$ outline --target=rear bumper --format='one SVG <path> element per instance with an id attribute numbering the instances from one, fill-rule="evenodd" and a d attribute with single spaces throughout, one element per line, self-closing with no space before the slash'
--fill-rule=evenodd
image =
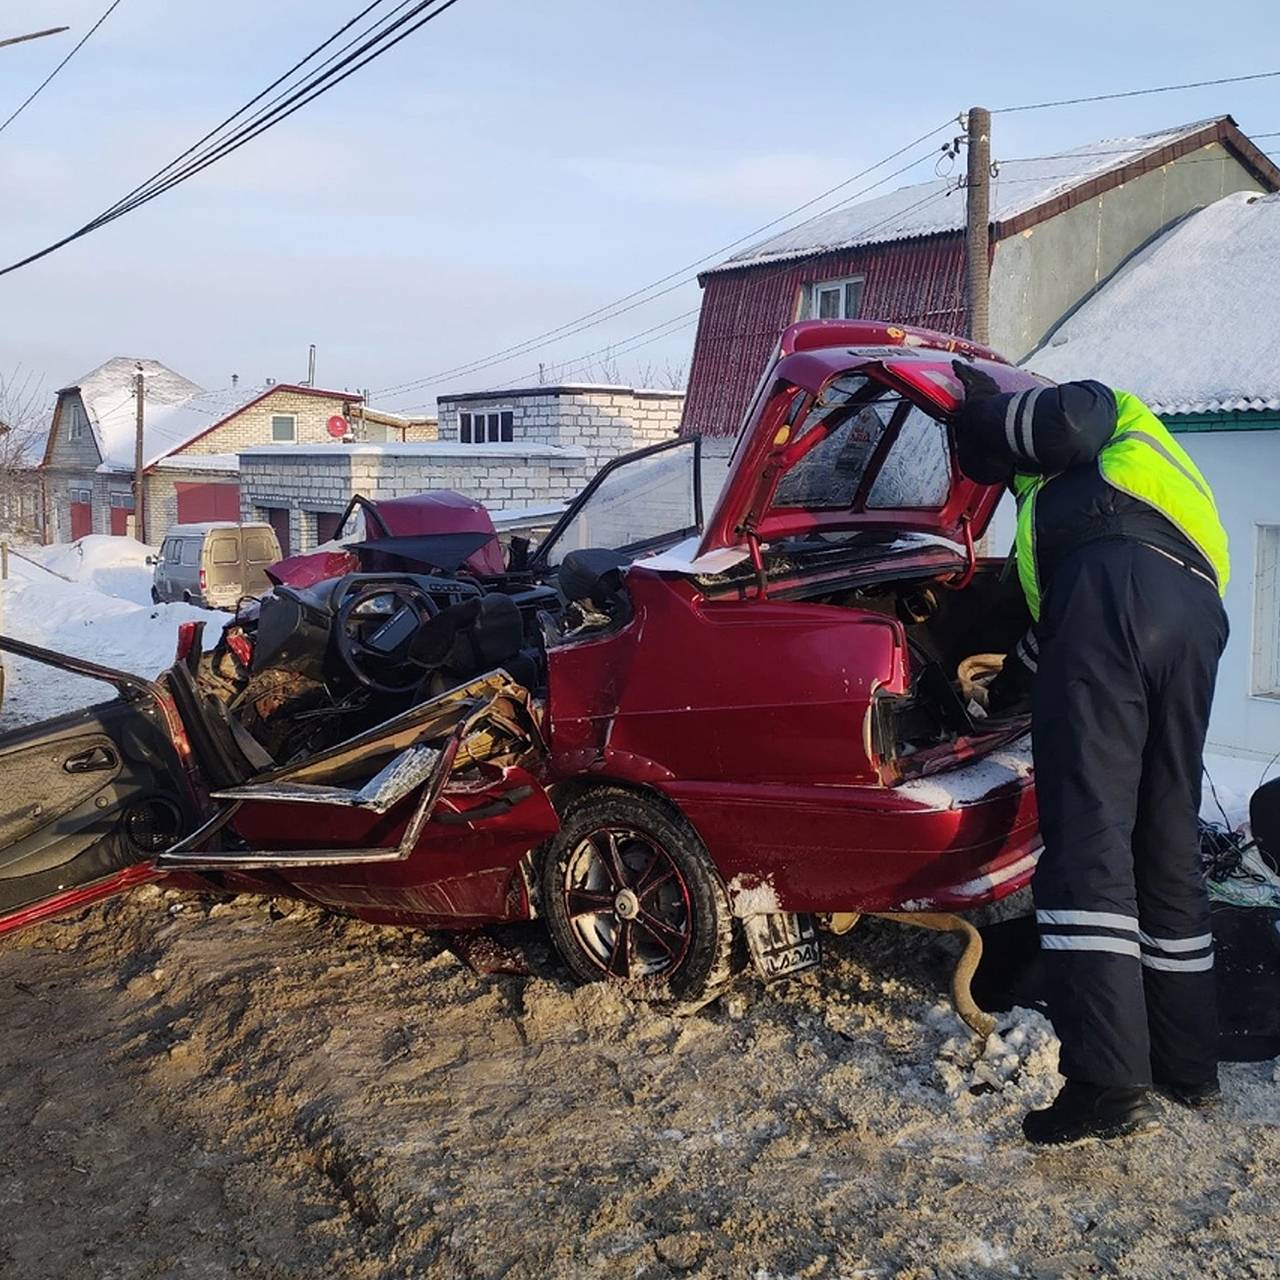
<path id="1" fill-rule="evenodd" d="M 1041 845 L 1030 757 L 1004 751 L 947 774 L 897 788 L 691 783 L 674 782 L 659 784 L 699 832 L 726 883 L 751 909 L 811 912 L 968 910 L 986 905 L 1017 891 L 1030 881 Z"/>

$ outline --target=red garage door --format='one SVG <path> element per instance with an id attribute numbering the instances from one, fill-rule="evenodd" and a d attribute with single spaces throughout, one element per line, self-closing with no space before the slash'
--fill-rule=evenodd
<path id="1" fill-rule="evenodd" d="M 177 501 L 177 523 L 192 523 L 208 521 L 238 521 L 240 517 L 240 490 L 238 484 L 218 483 L 180 483 L 175 484 Z"/>
<path id="2" fill-rule="evenodd" d="M 90 534 L 92 530 L 92 523 L 91 504 L 87 502 L 73 502 L 69 504 L 71 541 L 75 541 Z"/>
<path id="3" fill-rule="evenodd" d="M 267 519 L 276 535 L 283 556 L 287 557 L 291 554 L 289 508 L 266 508 L 265 512 Z"/>

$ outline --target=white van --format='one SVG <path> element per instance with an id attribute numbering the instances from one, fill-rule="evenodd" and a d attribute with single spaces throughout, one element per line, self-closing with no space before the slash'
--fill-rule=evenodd
<path id="1" fill-rule="evenodd" d="M 147 559 L 155 567 L 151 594 L 154 602 L 182 601 L 211 608 L 234 609 L 241 597 L 261 595 L 272 586 L 264 569 L 281 558 L 281 549 L 271 525 L 264 523 L 211 522 L 174 525 L 168 530 L 158 554 Z"/>

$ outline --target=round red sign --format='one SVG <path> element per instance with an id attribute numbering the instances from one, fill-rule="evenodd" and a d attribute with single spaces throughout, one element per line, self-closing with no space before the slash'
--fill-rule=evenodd
<path id="1" fill-rule="evenodd" d="M 348 431 L 348 423 L 344 416 L 338 415 L 333 415 L 327 421 L 327 428 L 330 435 L 336 438 L 344 437 Z"/>

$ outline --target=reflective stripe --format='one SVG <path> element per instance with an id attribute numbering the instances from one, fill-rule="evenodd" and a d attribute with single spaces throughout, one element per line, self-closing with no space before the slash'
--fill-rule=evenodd
<path id="1" fill-rule="evenodd" d="M 1069 935 L 1047 934 L 1041 936 L 1041 948 L 1051 950 L 1070 950 L 1113 953 L 1138 958 L 1140 954 L 1137 941 L 1103 936 Z M 1180 962 L 1174 962 L 1180 965 L 1185 962 Z"/>
<path id="2" fill-rule="evenodd" d="M 1180 939 L 1167 939 L 1155 938 L 1140 930 L 1139 937 L 1143 945 L 1167 953 L 1182 953 L 1201 950 L 1213 946 L 1213 935 L 1209 933 L 1190 938 Z"/>
<path id="3" fill-rule="evenodd" d="M 1200 957 L 1179 959 L 1143 954 L 1140 959 L 1143 966 L 1153 970 L 1175 972 L 1204 972 L 1212 969 L 1214 965 L 1213 953 Z"/>
<path id="4" fill-rule="evenodd" d="M 1110 928 L 1135 934 L 1139 933 L 1138 918 L 1111 912 L 1070 909 L 1060 910 L 1036 910 L 1037 923 L 1044 924 L 1090 926 Z"/>
<path id="5" fill-rule="evenodd" d="M 1015 649 L 1015 654 L 1023 664 L 1025 666 L 1034 673 L 1038 673 L 1038 663 L 1035 657 L 1031 653 L 1024 638 L 1024 640 L 1019 641 Z"/>
<path id="6" fill-rule="evenodd" d="M 1033 630 L 1029 630 L 1023 635 L 1022 642 L 1026 647 L 1029 653 L 1039 654 L 1038 640 Z"/>
<path id="7" fill-rule="evenodd" d="M 1016 456 L 1019 452 L 1016 437 L 1015 422 L 1017 411 L 1028 395 L 1028 391 L 1022 391 L 1014 394 L 1008 403 L 1006 411 L 1005 426 L 1006 440 L 1011 453 Z"/>
<path id="8" fill-rule="evenodd" d="M 1023 455 L 1028 459 L 1034 461 L 1038 461 L 1034 448 L 1033 427 L 1034 423 L 1033 418 L 1036 403 L 1044 388 L 1038 387 L 1028 393 L 1027 398 L 1019 413 L 1018 435 Z"/>
<path id="9" fill-rule="evenodd" d="M 1156 437 L 1147 432 L 1135 428 L 1124 431 L 1112 437 L 1107 445 L 1115 444 L 1128 439 L 1137 439 L 1151 447 L 1193 484 L 1202 495 L 1212 503 L 1214 498 L 1203 481 L 1186 468 Z"/>

